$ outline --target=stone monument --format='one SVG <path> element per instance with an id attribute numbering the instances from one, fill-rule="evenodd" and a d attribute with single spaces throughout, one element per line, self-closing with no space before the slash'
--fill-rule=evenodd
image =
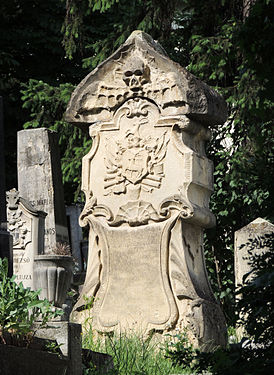
<path id="1" fill-rule="evenodd" d="M 11 189 L 7 194 L 7 207 L 8 229 L 13 237 L 13 272 L 16 277 L 15 281 L 19 283 L 22 282 L 25 288 L 29 287 L 34 290 L 33 278 L 34 264 L 34 259 L 38 254 L 42 254 L 44 250 L 44 223 L 46 215 L 43 211 L 38 211 L 28 202 L 19 196 L 19 192 L 15 189 Z"/>
<path id="2" fill-rule="evenodd" d="M 58 144 L 58 137 L 57 133 L 44 128 L 24 130 L 18 132 L 18 151 L 17 155 L 18 159 L 18 188 L 20 195 L 30 202 L 37 210 L 45 211 L 47 215 L 45 222 L 45 254 L 51 253 L 56 246 L 57 242 L 69 242 L 64 200 L 59 151 Z"/>
<path id="3" fill-rule="evenodd" d="M 266 235 L 274 233 L 274 225 L 271 223 L 261 218 L 257 218 L 246 226 L 235 232 L 234 260 L 235 266 L 235 283 L 237 288 L 243 284 L 243 279 L 245 275 L 249 273 L 247 280 L 250 280 L 252 277 L 252 269 L 250 264 L 251 256 L 260 255 L 267 251 L 271 249 L 260 246 L 256 247 L 250 254 L 249 251 L 249 247 L 250 241 L 262 238 Z"/>
<path id="4" fill-rule="evenodd" d="M 206 273 L 203 251 L 203 229 L 215 226 L 215 219 L 208 207 L 209 199 L 213 189 L 213 164 L 206 158 L 204 144 L 210 137 L 209 125 L 222 124 L 226 118 L 226 107 L 223 98 L 180 66 L 169 59 L 162 47 L 143 32 L 135 31 L 117 51 L 87 76 L 78 86 L 72 95 L 66 114 L 66 120 L 83 128 L 89 128 L 93 143 L 91 150 L 83 159 L 82 172 L 82 189 L 85 193 L 86 203 L 80 218 L 81 226 L 89 225 L 89 256 L 85 283 L 73 314 L 74 320 L 83 321 L 87 313 L 84 296 L 94 298 L 91 314 L 93 329 L 99 332 L 129 331 L 133 330 L 144 334 L 172 332 L 176 329 L 188 328 L 190 340 L 198 346 L 226 344 L 226 331 L 224 318 L 219 306 L 215 300 Z"/>

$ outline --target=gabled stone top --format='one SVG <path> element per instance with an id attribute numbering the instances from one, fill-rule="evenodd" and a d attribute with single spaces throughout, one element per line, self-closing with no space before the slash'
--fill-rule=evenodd
<path id="1" fill-rule="evenodd" d="M 170 59 L 161 46 L 157 43 L 147 34 L 141 31 L 134 31 L 122 46 L 82 80 L 73 93 L 66 112 L 65 120 L 86 129 L 90 124 L 100 121 L 110 121 L 114 113 L 126 100 L 136 97 L 146 98 L 157 104 L 161 117 L 171 117 L 184 115 L 206 125 L 224 124 L 227 116 L 226 104 L 221 96 L 207 85 L 196 78 L 185 69 Z"/>
<path id="2" fill-rule="evenodd" d="M 262 232 L 274 232 L 274 225 L 270 222 L 264 219 L 259 217 L 260 218 L 257 218 L 248 224 L 237 231 L 235 233 L 237 234 L 243 232 L 251 232 L 258 233 L 259 236 Z"/>

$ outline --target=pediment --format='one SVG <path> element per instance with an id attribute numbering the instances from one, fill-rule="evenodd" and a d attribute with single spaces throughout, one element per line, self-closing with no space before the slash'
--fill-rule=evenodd
<path id="1" fill-rule="evenodd" d="M 140 31 L 134 31 L 122 46 L 113 54 L 82 80 L 73 93 L 66 112 L 66 120 L 85 129 L 91 124 L 100 121 L 111 121 L 116 110 L 129 99 L 138 97 L 147 99 L 156 104 L 159 110 L 161 117 L 165 117 L 185 115 L 197 121 L 206 125 L 222 124 L 226 118 L 226 104 L 220 95 L 204 83 L 200 81 L 178 64 L 169 59 L 162 47 L 148 35 Z"/>

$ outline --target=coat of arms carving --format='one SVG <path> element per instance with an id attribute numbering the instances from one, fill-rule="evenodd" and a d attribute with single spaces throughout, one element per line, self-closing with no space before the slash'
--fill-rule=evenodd
<path id="1" fill-rule="evenodd" d="M 164 176 L 164 169 L 163 164 L 167 149 L 167 145 L 169 141 L 166 130 L 158 137 L 153 137 L 142 133 L 142 129 L 149 126 L 149 122 L 142 112 L 141 104 L 138 113 L 138 102 L 135 102 L 133 107 L 126 117 L 136 117 L 136 121 L 125 132 L 125 134 L 117 138 L 109 137 L 107 140 L 105 149 L 106 151 L 105 163 L 106 167 L 106 175 L 104 179 L 105 195 L 126 193 L 128 185 L 134 185 L 140 189 L 149 192 L 156 188 L 160 188 L 162 179 Z"/>

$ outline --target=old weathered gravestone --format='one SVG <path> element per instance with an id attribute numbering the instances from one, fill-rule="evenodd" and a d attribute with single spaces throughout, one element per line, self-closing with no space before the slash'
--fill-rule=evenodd
<path id="1" fill-rule="evenodd" d="M 252 267 L 251 261 L 253 257 L 259 256 L 268 251 L 271 251 L 271 249 L 262 245 L 262 243 L 266 243 L 264 240 L 266 235 L 274 234 L 274 225 L 267 221 L 261 218 L 257 218 L 246 226 L 235 232 L 234 241 L 234 258 L 235 280 L 236 289 L 240 287 L 250 280 L 255 276 Z M 245 328 L 241 321 L 246 321 L 247 317 L 240 315 L 239 323 L 237 326 L 237 336 L 239 340 L 246 336 Z M 237 295 L 237 298 L 242 298 L 242 295 Z"/>
<path id="2" fill-rule="evenodd" d="M 64 200 L 59 151 L 58 146 L 58 137 L 56 133 L 45 128 L 23 130 L 18 132 L 18 151 L 17 155 L 18 175 L 18 188 L 20 195 L 30 202 L 35 208 L 46 212 L 47 216 L 45 222 L 45 253 L 51 253 L 58 242 L 69 242 L 66 218 Z"/>
<path id="3" fill-rule="evenodd" d="M 80 224 L 90 226 L 87 275 L 80 299 L 75 307 L 74 318 L 82 322 L 87 313 L 84 296 L 94 298 L 91 315 L 93 329 L 102 332 L 134 330 L 138 332 L 171 332 L 176 328 L 187 327 L 190 339 L 197 345 L 224 344 L 226 335 L 224 316 L 215 300 L 208 281 L 203 254 L 203 230 L 216 224 L 214 217 L 207 207 L 213 187 L 213 164 L 205 157 L 204 144 L 210 137 L 209 125 L 220 124 L 226 120 L 226 105 L 218 94 L 168 58 L 162 48 L 145 33 L 137 31 L 109 58 L 83 80 L 74 91 L 66 113 L 67 120 L 84 128 L 90 127 L 93 145 L 90 151 L 83 159 L 82 188 L 86 196 L 86 204 L 80 218 Z"/>
<path id="4" fill-rule="evenodd" d="M 248 279 L 250 280 L 252 278 L 252 274 L 251 257 L 257 255 L 261 255 L 267 251 L 270 251 L 270 249 L 265 247 L 260 246 L 256 246 L 256 242 L 252 245 L 252 241 L 263 239 L 265 235 L 274 234 L 274 225 L 267 221 L 261 218 L 257 218 L 246 226 L 235 232 L 234 260 L 235 266 L 235 281 L 236 287 L 242 286 L 244 275 L 249 274 Z M 250 244 L 253 249 L 250 253 Z"/>
<path id="5" fill-rule="evenodd" d="M 45 226 L 44 223 L 46 215 L 43 211 L 38 211 L 28 202 L 19 196 L 19 192 L 12 188 L 7 194 L 7 207 L 8 229 L 13 237 L 13 273 L 16 277 L 15 281 L 19 283 L 22 282 L 24 287 L 34 289 L 33 279 L 34 263 L 34 257 L 44 252 L 44 230 Z"/>

